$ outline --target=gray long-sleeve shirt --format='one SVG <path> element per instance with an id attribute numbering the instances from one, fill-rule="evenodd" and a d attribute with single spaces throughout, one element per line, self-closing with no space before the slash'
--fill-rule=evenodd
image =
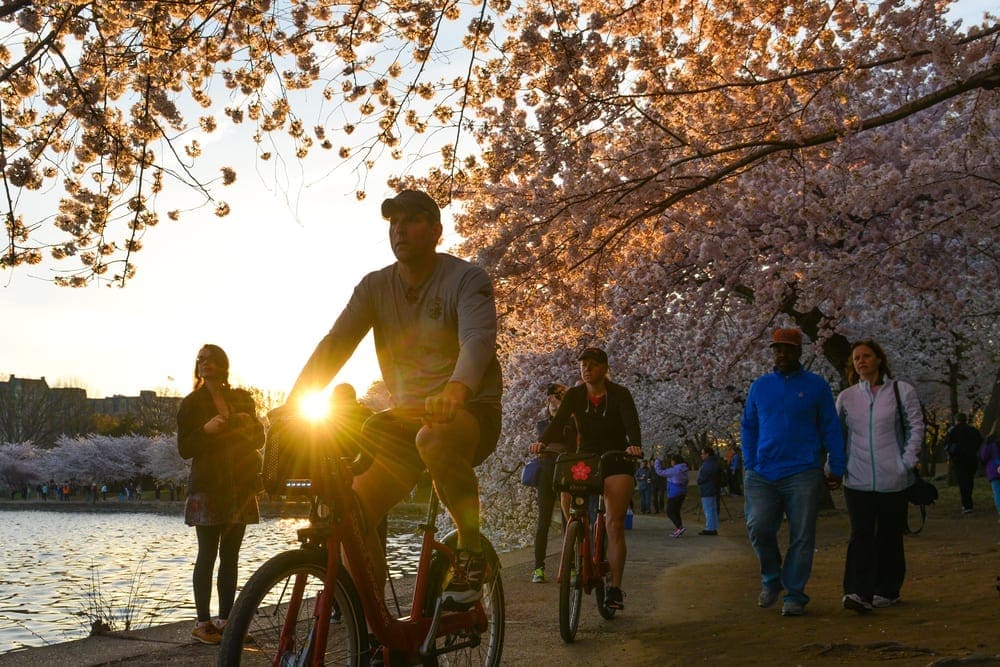
<path id="1" fill-rule="evenodd" d="M 414 288 L 407 288 L 395 264 L 366 275 L 356 287 L 348 303 L 329 332 L 321 341 L 305 366 L 296 385 L 325 386 L 346 362 L 368 331 L 372 329 L 381 372 L 396 406 L 422 405 L 425 397 L 441 391 L 448 381 L 457 381 L 471 389 L 471 402 L 500 404 L 502 382 L 496 351 L 496 308 L 491 280 L 481 268 L 451 255 L 439 253 L 433 273 L 423 284 Z"/>

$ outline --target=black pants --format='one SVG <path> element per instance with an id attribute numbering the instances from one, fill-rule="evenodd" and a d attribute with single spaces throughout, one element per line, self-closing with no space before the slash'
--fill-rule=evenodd
<path id="1" fill-rule="evenodd" d="M 735 495 L 742 495 L 742 473 L 741 469 L 736 471 L 731 471 L 729 477 L 729 493 Z"/>
<path id="2" fill-rule="evenodd" d="M 967 464 L 961 463 L 955 463 L 955 475 L 959 486 L 961 501 L 963 509 L 969 510 L 973 509 L 972 491 L 973 491 L 974 478 L 978 468 L 978 463 Z"/>
<path id="3" fill-rule="evenodd" d="M 237 580 L 239 552 L 246 528 L 245 524 L 226 524 L 228 525 L 196 526 L 199 547 L 192 580 L 198 621 L 208 621 L 211 617 L 210 608 L 212 576 L 217 554 L 220 562 L 217 582 L 217 589 L 219 600 L 219 617 L 226 620 L 234 604 Z"/>
<path id="4" fill-rule="evenodd" d="M 683 527 L 683 522 L 681 514 L 681 509 L 686 495 L 679 495 L 679 496 L 668 498 L 666 504 L 666 513 L 668 517 L 674 524 L 677 529 Z"/>
<path id="5" fill-rule="evenodd" d="M 885 493 L 861 491 L 845 488 L 844 492 L 851 525 L 851 533 L 846 556 L 843 589 L 845 594 L 853 592 L 869 602 L 875 594 L 892 599 L 899 597 L 906 570 L 903 540 L 907 508 L 906 491 Z"/>
<path id="6" fill-rule="evenodd" d="M 559 493 L 553 489 L 554 462 L 542 461 L 539 473 L 539 480 L 537 490 L 537 497 L 538 511 L 534 536 L 535 542 L 534 554 L 535 568 L 544 567 L 547 547 L 549 529 L 552 521 L 552 515 Z"/>
<path id="7" fill-rule="evenodd" d="M 653 495 L 652 501 L 653 505 L 653 509 L 655 513 L 659 513 L 665 509 L 665 496 L 666 490 L 665 486 L 654 484 L 652 495 Z"/>

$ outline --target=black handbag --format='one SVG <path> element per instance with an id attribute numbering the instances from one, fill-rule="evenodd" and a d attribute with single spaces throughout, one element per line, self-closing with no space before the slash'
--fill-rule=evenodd
<path id="1" fill-rule="evenodd" d="M 910 503 L 923 507 L 934 503 L 937 499 L 939 494 L 937 489 L 933 484 L 918 476 L 914 482 L 907 490 L 907 498 Z"/>
<path id="2" fill-rule="evenodd" d="M 930 482 L 921 477 L 918 471 L 914 470 L 916 476 L 915 480 L 906 490 L 906 496 L 909 503 L 916 505 L 920 508 L 921 521 L 919 529 L 911 530 L 907 518 L 905 530 L 907 534 L 919 534 L 926 523 L 926 506 L 934 503 L 938 497 L 938 489 Z M 905 425 L 905 417 L 903 412 L 897 383 L 893 380 L 893 386 L 896 402 L 896 406 L 901 425 Z"/>

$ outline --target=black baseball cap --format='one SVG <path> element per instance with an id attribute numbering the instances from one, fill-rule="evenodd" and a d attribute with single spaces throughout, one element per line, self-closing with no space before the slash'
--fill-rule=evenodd
<path id="1" fill-rule="evenodd" d="M 381 214 L 383 218 L 388 219 L 396 212 L 405 211 L 417 211 L 425 213 L 436 223 L 441 223 L 440 210 L 433 198 L 423 191 L 415 190 L 403 190 L 394 197 L 385 199 L 381 205 Z"/>
<path id="2" fill-rule="evenodd" d="M 605 351 L 596 347 L 586 347 L 581 353 L 578 358 L 578 362 L 587 359 L 591 359 L 600 363 L 608 364 L 608 357 Z"/>

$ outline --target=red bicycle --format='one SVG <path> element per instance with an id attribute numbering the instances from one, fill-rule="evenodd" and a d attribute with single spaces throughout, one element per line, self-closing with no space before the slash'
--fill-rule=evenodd
<path id="1" fill-rule="evenodd" d="M 337 453 L 325 434 L 294 420 L 283 420 L 269 428 L 264 465 L 265 489 L 310 497 L 310 526 L 297 532 L 301 547 L 273 556 L 252 575 L 239 594 L 224 631 L 218 658 L 218 665 L 326 666 L 335 665 L 500 665 L 504 635 L 504 600 L 499 561 L 491 544 L 483 537 L 483 549 L 495 575 L 484 583 L 480 602 L 449 610 L 439 597 L 458 545 L 454 530 L 440 541 L 435 539 L 439 499 L 432 493 L 425 523 L 421 525 L 422 545 L 409 611 L 390 611 L 362 534 L 366 529 L 351 483 L 354 476 L 371 461 Z"/>
<path id="2" fill-rule="evenodd" d="M 565 530 L 558 574 L 559 592 L 559 618 L 560 634 L 565 643 L 573 642 L 578 629 L 583 596 L 594 592 L 599 614 L 606 619 L 614 618 L 615 610 L 606 606 L 605 591 L 611 585 L 610 565 L 606 558 L 605 544 L 606 537 L 602 466 L 610 459 L 631 458 L 625 452 L 611 451 L 601 455 L 583 452 L 559 455 L 556 462 L 554 481 L 555 490 L 571 494 L 569 516 Z M 592 526 L 590 516 L 592 498 L 595 502 L 595 519 Z"/>

